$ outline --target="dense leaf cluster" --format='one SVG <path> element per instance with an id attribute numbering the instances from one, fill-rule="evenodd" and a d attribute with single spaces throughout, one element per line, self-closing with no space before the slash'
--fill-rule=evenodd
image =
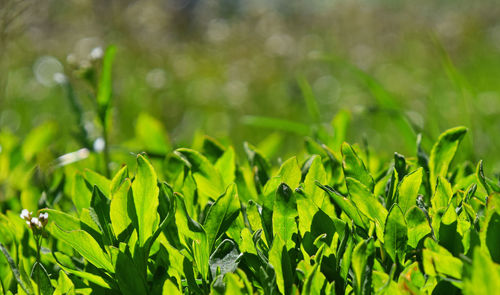
<path id="1" fill-rule="evenodd" d="M 3 164 L 8 161 L 2 180 L 10 179 L 12 190 L 17 190 L 9 174 L 26 175 L 26 180 L 18 179 L 22 199 L 9 201 L 6 213 L 0 215 L 0 240 L 1 244 L 0 277 L 4 294 L 12 292 L 22 294 L 75 294 L 298 294 L 493 294 L 500 289 L 500 188 L 497 182 L 485 177 L 481 161 L 474 169 L 469 163 L 451 164 L 466 129 L 459 126 L 442 134 L 428 155 L 419 147 L 415 157 L 405 157 L 396 153 L 392 162 L 385 163 L 361 148 L 344 143 L 332 148 L 307 139 L 306 154 L 291 158 L 275 168 L 255 146 L 245 143 L 246 160 L 237 159 L 234 149 L 205 136 L 199 149 L 178 148 L 159 161 L 138 154 L 135 167 L 121 166 L 111 179 L 91 170 L 66 169 L 54 176 L 50 187 L 43 188 L 44 197 L 38 201 L 39 186 L 33 184 L 37 172 L 27 168 L 34 153 L 28 144 L 19 154 L 13 152 L 1 158 Z M 35 262 L 33 234 L 15 212 L 21 206 L 35 210 L 42 205 L 49 218 L 41 253 L 41 263 Z M 30 141 L 43 141 L 44 133 L 40 132 L 39 137 Z"/>

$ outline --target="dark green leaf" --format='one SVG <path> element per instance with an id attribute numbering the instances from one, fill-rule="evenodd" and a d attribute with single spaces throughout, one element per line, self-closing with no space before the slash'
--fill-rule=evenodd
<path id="1" fill-rule="evenodd" d="M 21 274 L 17 266 L 8 251 L 2 243 L 0 243 L 0 249 L 7 260 L 15 279 L 19 285 L 23 290 L 25 292 L 28 294 L 34 294 L 31 283 L 29 280 L 25 280 Z"/>
<path id="2" fill-rule="evenodd" d="M 122 294 L 130 295 L 141 294 L 148 294 L 147 288 L 145 280 L 134 263 L 129 250 L 125 247 L 127 246 L 123 244 L 119 247 L 121 248 L 117 255 L 116 262 L 116 274 L 115 272 L 116 281 L 119 287 Z"/>
<path id="3" fill-rule="evenodd" d="M 221 195 L 211 207 L 208 212 L 203 225 L 207 234 L 207 237 L 209 245 L 209 250 L 211 251 L 218 237 L 226 231 L 239 214 L 240 210 L 240 206 L 237 189 L 235 184 L 230 184 L 225 193 Z"/>
<path id="4" fill-rule="evenodd" d="M 95 223 L 99 226 L 100 231 L 103 233 L 104 239 L 104 243 L 107 245 L 112 245 L 115 239 L 114 234 L 111 227 L 110 210 L 110 202 L 95 185 L 94 188 L 91 201 L 90 214 Z"/>
<path id="5" fill-rule="evenodd" d="M 54 290 L 51 284 L 50 278 L 46 270 L 43 265 L 38 262 L 35 262 L 33 266 L 31 274 L 31 278 L 35 281 L 40 290 L 41 295 L 52 295 Z"/>
<path id="6" fill-rule="evenodd" d="M 492 259 L 496 263 L 500 263 L 500 215 L 495 211 L 490 218 L 486 230 L 486 246 L 488 249 Z"/>

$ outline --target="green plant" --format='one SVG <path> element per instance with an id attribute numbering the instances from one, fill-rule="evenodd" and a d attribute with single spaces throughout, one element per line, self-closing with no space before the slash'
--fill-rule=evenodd
<path id="1" fill-rule="evenodd" d="M 338 148 L 306 138 L 305 153 L 275 166 L 251 144 L 245 144 L 246 161 L 239 161 L 233 148 L 208 137 L 199 138 L 199 150 L 179 148 L 169 152 L 164 161 L 148 160 L 147 155 L 137 155 L 136 163 L 118 168 L 111 180 L 89 169 L 71 177 L 71 165 L 66 166 L 64 185 L 73 188 L 62 192 L 70 197 L 50 204 L 40 211 L 49 215 L 47 248 L 42 248 L 40 260 L 46 267 L 51 288 L 60 294 L 118 293 L 127 294 L 193 293 L 198 294 L 293 294 L 371 294 L 426 294 L 443 293 L 490 294 L 498 291 L 500 254 L 497 246 L 500 235 L 500 185 L 484 175 L 482 161 L 475 168 L 468 162 L 451 164 L 467 128 L 457 127 L 444 132 L 433 146 L 429 156 L 418 146 L 415 156 L 405 157 L 396 153 L 392 161 L 388 161 L 357 146 L 343 143 Z M 41 249 L 23 238 L 27 233 L 25 229 L 7 225 L 16 223 L 10 210 L 1 215 L 2 249 L 8 263 L 0 263 L 0 271 L 5 274 L 7 265 L 14 271 L 2 278 L 2 289 L 21 292 L 30 281 L 23 272 L 27 262 L 33 258 L 27 248 Z M 340 142 L 331 137 L 329 143 Z"/>

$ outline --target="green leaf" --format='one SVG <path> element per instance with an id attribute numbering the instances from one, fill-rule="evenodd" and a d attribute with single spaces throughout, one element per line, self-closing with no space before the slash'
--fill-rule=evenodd
<path id="1" fill-rule="evenodd" d="M 117 255 L 116 264 L 116 274 L 115 272 L 116 281 L 119 287 L 122 294 L 128 295 L 143 294 L 147 294 L 148 292 L 145 280 L 136 266 L 131 256 L 130 251 L 121 244 L 120 247 L 121 248 Z"/>
<path id="2" fill-rule="evenodd" d="M 97 267 L 105 270 L 111 273 L 115 272 L 114 271 L 113 266 L 110 261 L 110 259 L 107 254 L 103 252 L 99 245 L 91 235 L 86 232 L 82 230 L 77 230 L 65 231 L 59 224 L 53 223 L 48 227 L 49 231 L 54 237 L 63 241 L 72 247 L 81 255 L 88 261 Z"/>
<path id="3" fill-rule="evenodd" d="M 447 250 L 443 247 L 439 245 L 431 238 L 427 238 L 424 243 L 423 256 L 423 262 L 424 270 L 427 275 L 434 276 L 437 274 L 439 274 L 457 279 L 461 279 L 462 275 L 462 268 L 463 264 L 461 260 L 455 257 Z"/>
<path id="4" fill-rule="evenodd" d="M 252 287 L 251 283 L 244 272 L 238 269 L 235 273 L 229 273 L 224 276 L 224 280 L 226 287 L 225 294 L 244 294 L 248 295 L 255 294 Z"/>
<path id="5" fill-rule="evenodd" d="M 80 229 L 80 220 L 79 220 L 73 216 L 63 212 L 57 210 L 51 209 L 41 209 L 43 210 L 39 210 L 44 213 L 48 213 L 49 217 L 49 220 L 52 221 L 58 225 L 62 230 L 66 231 L 70 231 Z"/>
<path id="6" fill-rule="evenodd" d="M 401 181 L 402 179 L 406 174 L 406 161 L 404 156 L 398 153 L 394 153 L 394 169 L 396 170 L 399 177 L 399 179 L 397 180 Z"/>
<path id="7" fill-rule="evenodd" d="M 311 197 L 307 193 L 302 192 L 297 194 L 297 211 L 299 218 L 299 230 L 302 236 L 311 231 L 311 227 L 315 213 L 320 209 L 314 204 Z"/>
<path id="8" fill-rule="evenodd" d="M 407 243 L 408 239 L 408 232 L 406 222 L 402 211 L 396 203 L 391 208 L 387 216 L 385 225 L 384 232 L 385 249 L 391 258 L 394 262 L 398 262 L 402 264 L 404 257 Z"/>
<path id="9" fill-rule="evenodd" d="M 407 175 L 403 178 L 399 185 L 398 194 L 398 204 L 404 214 L 413 206 L 415 206 L 418 194 L 422 181 L 423 172 L 423 168 L 419 168 L 418 170 L 414 171 Z"/>
<path id="10" fill-rule="evenodd" d="M 103 58 L 103 63 L 102 70 L 99 82 L 97 94 L 97 101 L 99 106 L 101 110 L 107 109 L 110 103 L 112 92 L 112 65 L 116 51 L 116 46 L 109 46 L 106 50 L 105 54 Z"/>
<path id="11" fill-rule="evenodd" d="M 294 243 L 292 239 L 292 236 L 297 233 L 297 228 L 295 219 L 298 215 L 295 195 L 291 188 L 286 183 L 281 183 L 276 192 L 273 210 L 272 221 L 274 237 L 279 236 L 285 243 L 287 250 L 294 247 Z"/>
<path id="12" fill-rule="evenodd" d="M 167 132 L 161 122 L 153 117 L 146 113 L 143 112 L 139 114 L 135 127 L 135 133 L 138 139 L 141 143 L 146 152 L 157 155 L 166 155 L 171 149 L 171 147 Z"/>
<path id="13" fill-rule="evenodd" d="M 312 161 L 304 181 L 304 190 L 307 195 L 311 197 L 311 199 L 318 208 L 323 208 L 324 203 L 329 201 L 326 196 L 326 194 L 321 188 L 316 185 L 316 180 L 320 183 L 327 183 L 327 177 L 325 169 L 323 166 L 320 156 L 313 156 Z"/>
<path id="14" fill-rule="evenodd" d="M 127 178 L 129 177 L 128 172 L 128 167 L 125 165 L 118 171 L 112 179 L 110 185 L 110 192 L 111 196 L 118 191 Z"/>
<path id="15" fill-rule="evenodd" d="M 102 175 L 99 174 L 89 169 L 85 169 L 84 172 L 84 177 L 88 184 L 89 190 L 92 191 L 93 186 L 97 186 L 105 196 L 107 198 L 109 198 L 110 194 L 111 181 Z"/>
<path id="16" fill-rule="evenodd" d="M 179 148 L 174 153 L 179 157 L 180 157 L 191 170 L 196 183 L 201 204 L 205 204 L 210 199 L 214 199 L 222 194 L 225 189 L 223 185 L 223 181 L 221 176 L 219 173 L 208 159 L 198 152 L 194 150 L 185 148 Z"/>
<path id="17" fill-rule="evenodd" d="M 467 132 L 467 128 L 463 127 L 454 127 L 456 128 L 449 129 L 440 135 L 437 142 L 434 145 L 431 151 L 429 162 L 430 177 L 430 181 L 432 192 L 435 189 L 438 176 L 445 177 L 447 176 L 449 166 L 453 159 L 458 148 L 459 143 Z"/>
<path id="18" fill-rule="evenodd" d="M 90 211 L 90 214 L 95 223 L 99 226 L 100 231 L 103 233 L 104 241 L 105 245 L 112 245 L 115 239 L 114 234 L 111 227 L 110 210 L 110 206 L 109 201 L 95 185 L 92 196 Z"/>
<path id="19" fill-rule="evenodd" d="M 482 250 L 478 247 L 476 247 L 473 252 L 473 259 L 472 266 L 465 267 L 464 273 L 464 281 L 463 290 L 464 294 L 497 294 L 500 289 L 500 274 L 498 266 L 494 264 Z"/>
<path id="20" fill-rule="evenodd" d="M 82 174 L 76 172 L 75 176 L 74 183 L 73 181 L 72 195 L 71 195 L 73 203 L 77 209 L 78 213 L 81 213 L 82 209 L 91 207 L 90 205 L 92 194 L 86 185 L 85 180 Z"/>
<path id="21" fill-rule="evenodd" d="M 408 243 L 411 247 L 416 248 L 420 240 L 431 232 L 430 226 L 424 212 L 416 206 L 412 206 L 407 210 L 405 217 L 407 223 L 408 231 Z"/>
<path id="22" fill-rule="evenodd" d="M 75 287 L 72 281 L 71 280 L 62 269 L 59 271 L 57 285 L 55 290 L 54 295 L 64 295 L 62 294 L 71 295 L 75 295 Z"/>
<path id="23" fill-rule="evenodd" d="M 263 186 L 268 182 L 269 178 L 270 165 L 267 160 L 260 151 L 259 151 L 253 146 L 245 141 L 243 146 L 248 160 L 254 174 L 254 180 L 256 185 L 258 189 Z"/>
<path id="24" fill-rule="evenodd" d="M 190 217 L 187 211 L 184 199 L 181 194 L 175 193 L 177 207 L 178 209 L 175 213 L 175 218 L 179 233 L 186 237 L 185 239 L 188 243 L 187 237 L 192 240 L 192 244 L 190 245 L 193 249 L 193 253 L 199 270 L 204 279 L 208 278 L 209 270 L 209 259 L 210 251 L 208 241 L 207 234 L 203 226 Z"/>
<path id="25" fill-rule="evenodd" d="M 4 256 L 5 256 L 10 267 L 15 279 L 24 292 L 28 294 L 34 294 L 31 283 L 29 280 L 25 280 L 21 274 L 20 271 L 8 251 L 2 243 L 0 243 L 0 249 Z"/>
<path id="26" fill-rule="evenodd" d="M 140 155 L 137 158 L 137 171 L 134 182 L 132 184 L 133 198 L 135 210 L 137 218 L 137 223 L 136 228 L 138 233 L 139 245 L 143 246 L 146 242 L 153 232 L 157 217 L 157 210 L 159 202 L 158 199 L 159 189 L 157 185 L 157 176 L 152 166 L 144 156 Z"/>
<path id="27" fill-rule="evenodd" d="M 353 251 L 351 261 L 351 266 L 353 271 L 354 277 L 354 289 L 356 294 L 367 294 L 371 287 L 371 282 L 372 268 L 374 260 L 374 253 L 375 249 L 373 239 L 369 239 L 367 240 L 363 240 L 357 244 Z"/>
<path id="28" fill-rule="evenodd" d="M 276 177 L 280 177 L 281 181 L 281 182 L 286 183 L 289 187 L 293 189 L 298 187 L 299 184 L 301 179 L 301 172 L 299 167 L 297 161 L 296 157 L 292 157 L 283 163 L 280 168 L 276 176 Z"/>
<path id="29" fill-rule="evenodd" d="M 486 234 L 485 238 L 486 246 L 490 254 L 492 260 L 496 263 L 500 263 L 500 216 L 498 212 L 494 212 L 489 219 L 486 230 Z"/>
<path id="30" fill-rule="evenodd" d="M 278 286 L 279 291 L 283 294 L 287 295 L 291 293 L 292 286 L 294 277 L 289 254 L 288 254 L 286 245 L 281 235 L 274 237 L 272 246 L 269 252 L 269 262 L 273 267 L 275 272 L 276 278 L 276 282 Z"/>
<path id="31" fill-rule="evenodd" d="M 437 212 L 440 210 L 446 209 L 453 195 L 453 193 L 451 185 L 446 179 L 440 176 L 437 179 L 437 183 L 436 188 L 433 195 L 431 199 L 432 211 L 433 212 Z"/>
<path id="32" fill-rule="evenodd" d="M 215 242 L 219 236 L 226 232 L 229 227 L 239 214 L 240 210 L 240 205 L 236 185 L 234 184 L 230 184 L 225 193 L 220 196 L 210 208 L 205 219 L 203 226 L 206 232 L 210 251 L 213 249 Z"/>
<path id="33" fill-rule="evenodd" d="M 316 184 L 326 192 L 337 206 L 346 214 L 351 218 L 355 225 L 356 225 L 367 230 L 369 225 L 368 226 L 369 220 L 365 217 L 364 217 L 353 202 L 353 201 L 343 196 L 327 187 L 320 184 L 320 183 L 316 182 Z"/>
<path id="34" fill-rule="evenodd" d="M 235 181 L 236 163 L 236 158 L 234 150 L 232 147 L 229 147 L 220 158 L 216 161 L 215 166 L 222 176 L 223 184 L 227 186 Z"/>
<path id="35" fill-rule="evenodd" d="M 164 283 L 163 286 L 162 290 L 162 294 L 183 295 L 182 294 L 177 287 L 172 281 L 167 279 Z"/>
<path id="36" fill-rule="evenodd" d="M 118 236 L 130 225 L 131 219 L 128 215 L 128 197 L 131 186 L 131 181 L 126 178 L 116 191 L 112 193 L 112 199 L 110 205 L 110 218 L 112 227 L 114 233 Z"/>
<path id="37" fill-rule="evenodd" d="M 352 200 L 361 213 L 376 222 L 377 230 L 377 235 L 383 242 L 383 230 L 385 222 L 387 215 L 387 211 L 384 206 L 380 203 L 367 187 L 357 180 L 347 176 L 346 180 L 347 186 Z"/>
<path id="38" fill-rule="evenodd" d="M 31 278 L 32 278 L 40 289 L 40 295 L 52 295 L 54 290 L 51 284 L 51 282 L 48 274 L 46 270 L 43 266 L 43 265 L 38 262 L 35 262 L 33 266 L 31 274 Z"/>
<path id="39" fill-rule="evenodd" d="M 489 184 L 483 170 L 483 162 L 484 161 L 480 160 L 477 166 L 476 171 L 476 176 L 478 180 L 481 184 L 489 196 L 492 192 L 492 189 Z"/>
<path id="40" fill-rule="evenodd" d="M 62 264 L 57 260 L 56 253 L 52 252 L 54 258 L 60 267 L 66 272 L 72 274 L 90 282 L 91 282 L 101 287 L 108 289 L 112 289 L 111 285 L 99 275 L 97 275 L 90 273 L 82 271 L 72 269 L 67 267 Z"/>
<path id="41" fill-rule="evenodd" d="M 302 290 L 302 294 L 306 295 L 311 294 L 321 294 L 322 292 L 323 287 L 326 281 L 326 279 L 322 272 L 320 270 L 320 264 L 315 264 L 311 271 L 308 274 L 304 282 L 304 286 Z"/>
<path id="42" fill-rule="evenodd" d="M 374 181 L 371 175 L 370 175 L 363 162 L 357 155 L 353 148 L 349 144 L 344 142 L 342 145 L 343 165 L 344 174 L 346 178 L 350 177 L 357 180 L 365 186 L 372 192 L 374 188 Z"/>

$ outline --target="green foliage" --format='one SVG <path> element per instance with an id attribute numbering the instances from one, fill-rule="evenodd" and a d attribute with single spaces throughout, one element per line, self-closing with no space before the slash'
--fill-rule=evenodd
<path id="1" fill-rule="evenodd" d="M 461 290 L 468 294 L 495 292 L 498 288 L 499 265 L 500 201 L 496 182 L 485 176 L 481 161 L 476 167 L 451 163 L 466 129 L 456 128 L 446 131 L 433 147 L 428 168 L 420 146 L 417 155 L 405 157 L 397 153 L 392 161 L 357 146 L 342 143 L 349 114 L 342 111 L 334 120 L 335 136 L 327 132 L 320 136 L 328 140 L 307 139 L 304 152 L 277 165 L 254 146 L 244 144 L 245 157 L 241 159 L 234 148 L 208 137 L 201 137 L 192 148 L 172 148 L 163 128 L 145 114 L 139 121 L 139 140 L 152 155 L 140 154 L 115 169 L 112 177 L 104 176 L 102 165 L 90 166 L 100 156 L 91 152 L 89 160 L 48 169 L 40 181 L 34 173 L 11 189 L 39 193 L 45 197 L 30 205 L 49 215 L 39 261 L 34 257 L 36 246 L 32 238 L 33 234 L 16 213 L 30 198 L 12 199 L 2 205 L 6 210 L 0 216 L 2 258 L 0 264 L 2 287 L 11 292 L 23 294 L 87 294 L 91 292 L 111 294 L 338 294 L 405 293 L 428 294 L 445 290 Z M 18 145 L 25 167 L 37 167 L 35 160 L 42 146 L 31 149 Z M 43 133 L 38 140 L 33 134 L 29 142 L 44 144 Z M 310 95 L 308 85 L 301 80 L 304 94 Z M 316 106 L 309 101 L 310 111 L 316 118 Z M 152 139 L 146 136 L 148 127 L 153 135 Z"/>

